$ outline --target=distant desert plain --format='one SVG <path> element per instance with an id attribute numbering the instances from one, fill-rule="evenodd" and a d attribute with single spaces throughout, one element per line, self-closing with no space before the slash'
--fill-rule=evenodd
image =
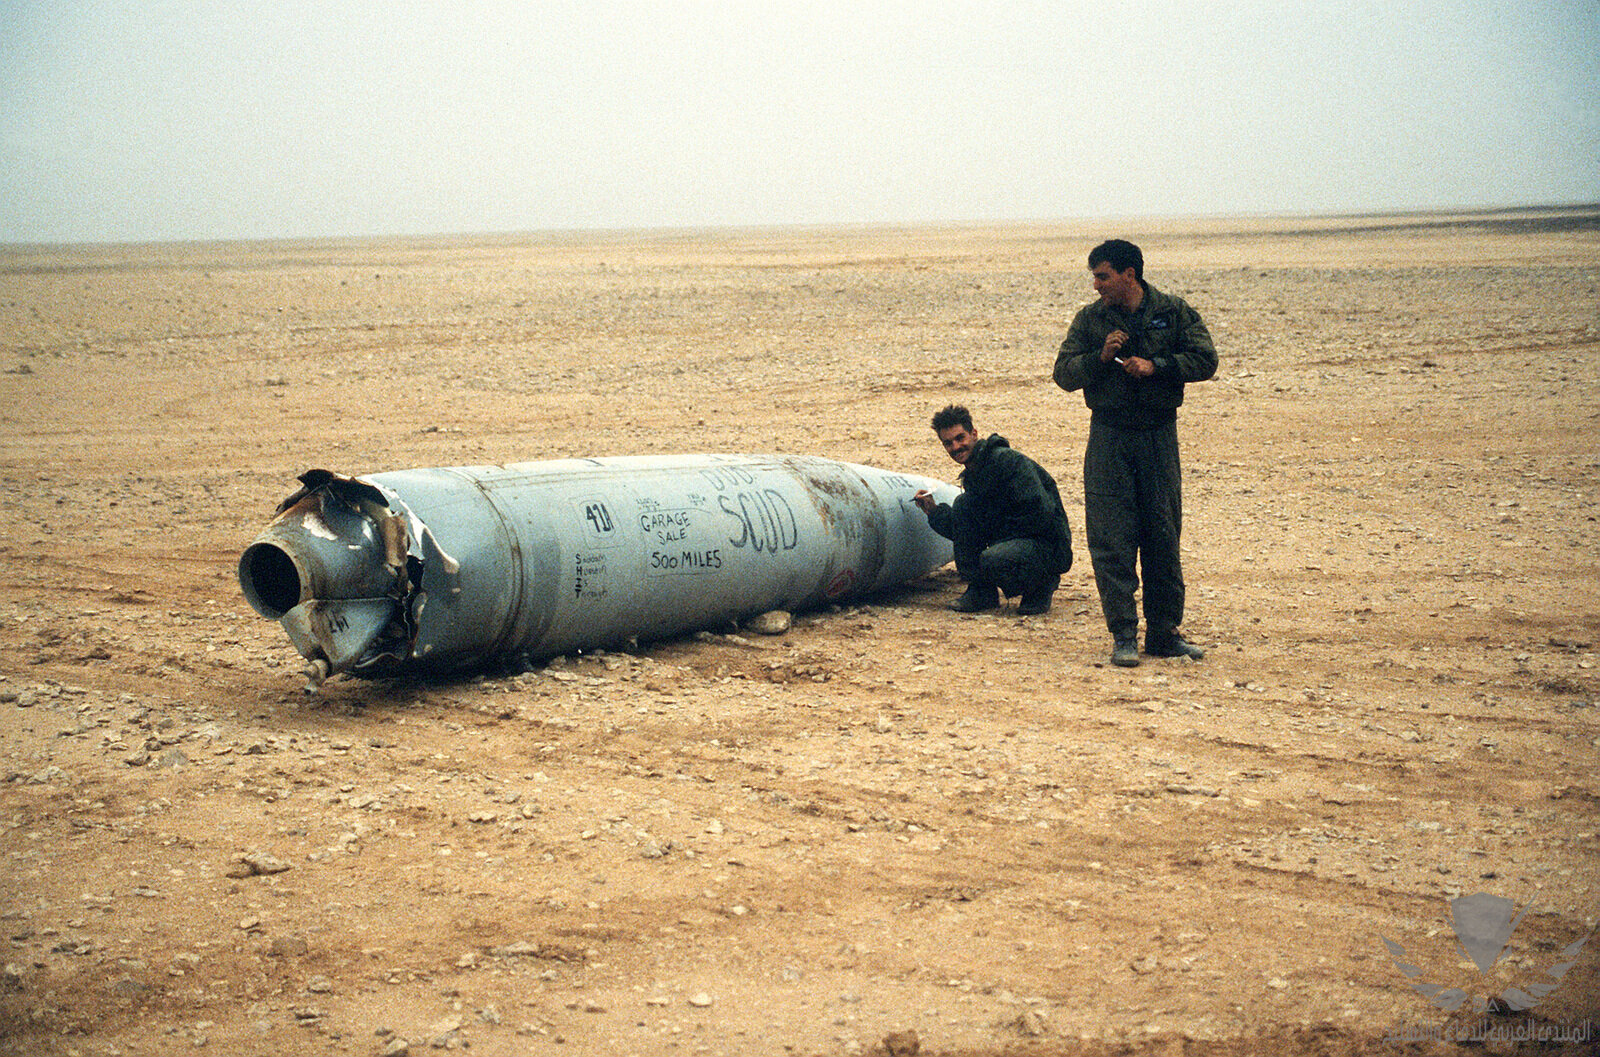
<path id="1" fill-rule="evenodd" d="M 1600 206 L 1420 215 L 567 234 L 231 244 L 0 246 L 0 923 L 0 1052 L 19 1055 L 324 1054 L 891 1055 L 1324 1054 L 1511 1052 L 1515 1031 L 1566 1039 L 1554 1052 L 1592 1052 L 1600 1026 L 1600 315 Z M 732 628 L 429 679 L 334 679 L 310 695 L 288 637 L 241 596 L 238 557 L 310 467 L 350 473 L 633 453 L 768 452 L 817 455 L 954 480 L 927 419 L 951 401 L 1050 469 L 1061 483 L 1080 558 L 1043 617 L 952 613 L 953 568 L 853 604 L 799 613 L 783 635 Z M 1208 656 L 1113 668 L 1082 532 L 1081 461 L 1089 413 L 1049 380 L 1056 347 L 1090 290 L 1086 251 L 1108 235 L 1142 244 L 1148 282 L 1190 300 L 1212 328 L 1222 367 L 1181 409 L 1189 636 Z M 1450 900 L 1493 896 L 1522 915 L 1486 969 L 1471 961 Z M 1529 1011 L 1480 1014 L 1512 991 L 1538 999 Z"/>

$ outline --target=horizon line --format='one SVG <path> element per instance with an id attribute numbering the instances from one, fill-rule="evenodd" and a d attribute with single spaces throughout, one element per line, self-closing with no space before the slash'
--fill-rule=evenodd
<path id="1" fill-rule="evenodd" d="M 185 238 L 42 240 L 0 239 L 0 252 L 59 251 L 77 249 L 189 247 L 245 245 L 279 245 L 429 242 L 451 240 L 515 240 L 519 239 L 653 237 L 710 234 L 841 231 L 929 231 L 986 228 L 1022 228 L 1134 222 L 1153 223 L 1280 220 L 1339 221 L 1376 221 L 1408 218 L 1490 217 L 1547 214 L 1595 214 L 1600 220 L 1600 201 L 1590 202 L 1529 203 L 1491 206 L 1439 206 L 1367 210 L 1186 213 L 1138 213 L 1009 219 L 960 219 L 917 221 L 830 221 L 598 227 L 439 230 L 404 233 L 360 233 L 266 236 L 220 236 Z"/>

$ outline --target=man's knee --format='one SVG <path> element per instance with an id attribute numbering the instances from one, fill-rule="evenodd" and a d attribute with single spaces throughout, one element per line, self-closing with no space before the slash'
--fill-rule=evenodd
<path id="1" fill-rule="evenodd" d="M 998 586 L 1006 595 L 1021 595 L 1037 587 L 1051 575 L 1046 549 L 1036 541 L 1023 539 L 1003 540 L 984 549 L 979 558 L 979 567 L 983 579 Z"/>

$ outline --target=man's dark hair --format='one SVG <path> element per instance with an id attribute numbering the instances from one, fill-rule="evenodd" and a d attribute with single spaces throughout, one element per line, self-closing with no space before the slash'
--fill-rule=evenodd
<path id="1" fill-rule="evenodd" d="M 932 427 L 936 433 L 959 425 L 969 432 L 974 431 L 970 413 L 966 407 L 952 404 L 947 406 L 935 414 L 932 420 Z"/>
<path id="2" fill-rule="evenodd" d="M 1131 242 L 1121 239 L 1110 239 L 1095 247 L 1090 253 L 1088 259 L 1088 267 L 1092 269 L 1101 263 L 1108 263 L 1116 272 L 1121 273 L 1132 267 L 1136 279 L 1142 281 L 1143 257 L 1140 248 Z"/>

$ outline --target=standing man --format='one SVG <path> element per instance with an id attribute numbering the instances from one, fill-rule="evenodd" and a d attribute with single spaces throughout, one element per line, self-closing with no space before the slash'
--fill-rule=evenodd
<path id="1" fill-rule="evenodd" d="M 1181 481 L 1176 419 L 1186 383 L 1211 379 L 1218 363 L 1211 335 L 1197 313 L 1183 299 L 1159 291 L 1143 281 L 1143 253 L 1131 242 L 1114 238 L 1092 249 L 1087 260 L 1099 300 L 1078 311 L 1055 360 L 1053 378 L 1066 392 L 1082 390 L 1091 416 L 1083 473 L 1086 525 L 1091 558 L 1106 623 L 1115 643 L 1111 663 L 1125 667 L 1138 666 L 1138 611 L 1133 598 L 1143 572 L 1146 653 L 1153 656 L 1203 658 L 1203 650 L 1185 641 L 1178 630 L 1184 615 L 1185 587 L 1180 561 Z"/>
<path id="2" fill-rule="evenodd" d="M 975 432 L 967 408 L 951 404 L 933 416 L 932 426 L 950 457 L 964 468 L 958 477 L 964 492 L 951 504 L 938 504 L 928 491 L 917 491 L 912 500 L 927 514 L 933 531 L 952 540 L 957 572 L 970 586 L 950 607 L 959 612 L 977 612 L 997 607 L 999 593 L 1021 596 L 1017 615 L 1039 615 L 1048 612 L 1061 575 L 1072 567 L 1070 528 L 1054 478 L 1037 463 L 1009 446 L 1007 439 L 995 433 L 981 440 Z"/>

